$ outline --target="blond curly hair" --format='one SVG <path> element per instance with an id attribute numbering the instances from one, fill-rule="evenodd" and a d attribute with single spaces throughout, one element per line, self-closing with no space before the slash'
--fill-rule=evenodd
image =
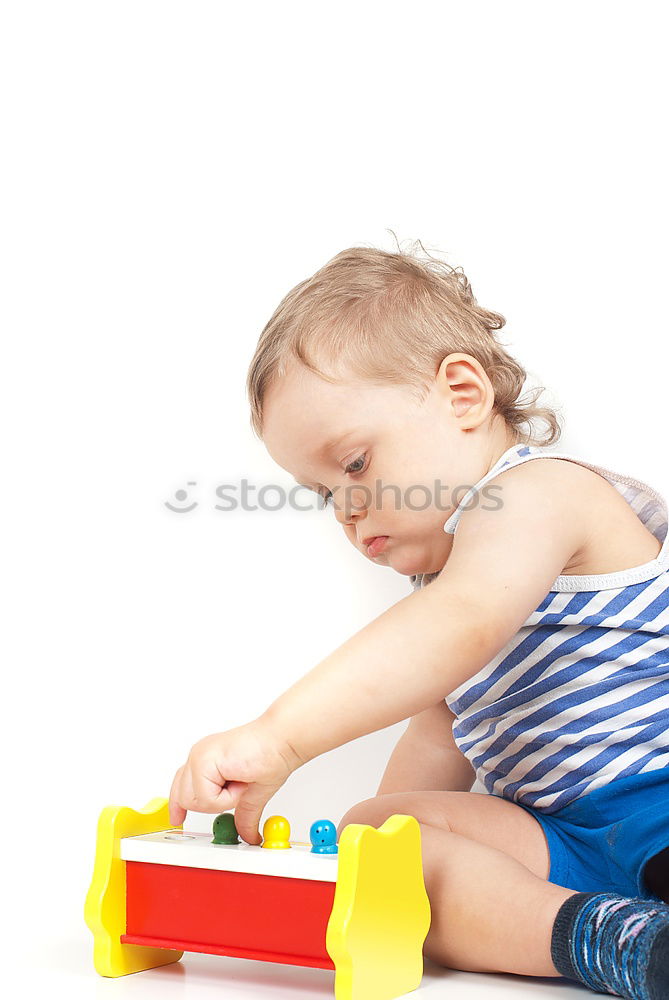
<path id="1" fill-rule="evenodd" d="M 418 397 L 424 397 L 444 358 L 455 351 L 469 354 L 478 360 L 490 379 L 495 393 L 494 408 L 521 443 L 550 445 L 560 437 L 561 429 L 556 412 L 550 407 L 536 404 L 545 387 L 534 388 L 520 398 L 528 373 L 506 350 L 494 335 L 506 324 L 503 316 L 478 305 L 466 274 L 429 254 L 418 240 L 408 251 L 389 252 L 371 247 L 352 247 L 339 253 L 309 278 L 299 283 L 285 296 L 262 331 L 246 378 L 253 431 L 262 438 L 264 398 L 270 384 L 297 360 L 328 382 L 337 382 L 349 372 L 374 381 L 410 385 Z"/>

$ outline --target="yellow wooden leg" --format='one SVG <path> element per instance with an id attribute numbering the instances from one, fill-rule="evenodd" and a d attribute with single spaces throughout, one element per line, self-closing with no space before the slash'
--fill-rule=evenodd
<path id="1" fill-rule="evenodd" d="M 419 987 L 423 972 L 423 944 L 429 930 L 431 913 L 423 876 L 419 823 L 413 816 L 393 815 L 379 829 L 361 824 L 349 824 L 342 832 L 339 843 L 338 876 L 333 906 L 326 933 L 326 948 L 335 965 L 335 1000 L 391 1000 Z"/>
<path id="2" fill-rule="evenodd" d="M 93 876 L 86 898 L 84 913 L 86 922 L 94 935 L 94 964 L 97 972 L 104 977 L 117 977 L 176 962 L 184 952 L 124 944 L 119 939 L 126 929 L 126 863 L 120 857 L 120 838 L 161 831 L 170 828 L 167 799 L 155 798 L 139 811 L 126 807 L 111 806 L 103 809 L 98 822 L 96 856 Z"/>

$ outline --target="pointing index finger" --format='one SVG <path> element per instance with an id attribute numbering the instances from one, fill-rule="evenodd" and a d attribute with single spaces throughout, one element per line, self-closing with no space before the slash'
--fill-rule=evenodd
<path id="1" fill-rule="evenodd" d="M 176 773 L 171 786 L 168 809 L 169 813 L 169 821 L 172 826 L 178 826 L 182 825 L 186 817 L 187 813 L 186 809 L 182 807 L 179 801 L 179 791 L 181 779 L 184 769 L 183 765 Z"/>

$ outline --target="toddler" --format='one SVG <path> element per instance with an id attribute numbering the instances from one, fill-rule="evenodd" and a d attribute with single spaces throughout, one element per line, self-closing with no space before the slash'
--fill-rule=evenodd
<path id="1" fill-rule="evenodd" d="M 173 779 L 169 820 L 181 824 L 188 809 L 214 813 L 234 808 L 238 833 L 251 845 L 262 842 L 257 829 L 264 806 L 294 770 L 318 755 L 368 733 L 411 719 L 388 762 L 377 796 L 353 806 L 341 821 L 380 825 L 393 813 L 414 815 L 420 824 L 425 882 L 433 913 L 424 953 L 444 966 L 465 970 L 567 977 L 593 990 L 640 1000 L 669 998 L 669 552 L 666 503 L 649 485 L 579 458 L 549 450 L 560 434 L 555 412 L 538 403 L 541 388 L 521 397 L 526 373 L 495 336 L 505 320 L 477 304 L 465 274 L 419 252 L 352 248 L 341 253 L 285 296 L 263 331 L 247 377 L 253 425 L 275 462 L 330 505 L 348 540 L 365 558 L 408 577 L 413 590 L 327 657 L 249 724 L 200 740 Z M 470 791 L 477 777 L 486 793 Z"/>

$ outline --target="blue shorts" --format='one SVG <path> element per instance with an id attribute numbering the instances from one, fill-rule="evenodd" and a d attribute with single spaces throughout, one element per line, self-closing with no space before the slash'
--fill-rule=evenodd
<path id="1" fill-rule="evenodd" d="M 548 881 L 566 888 L 584 892 L 615 892 L 625 896 L 657 899 L 643 881 L 643 869 L 647 861 L 669 845 L 669 767 L 616 779 L 580 797 L 554 813 L 545 813 L 516 801 L 542 825 L 550 853 L 550 869 Z"/>

